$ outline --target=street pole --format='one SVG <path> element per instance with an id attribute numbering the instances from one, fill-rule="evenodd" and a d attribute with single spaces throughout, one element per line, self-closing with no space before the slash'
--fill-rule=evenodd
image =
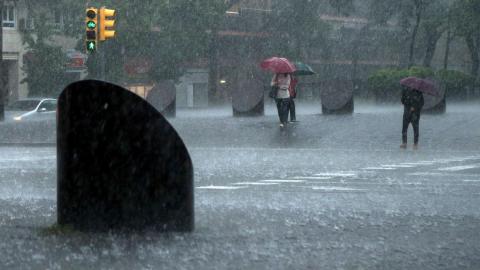
<path id="1" fill-rule="evenodd" d="M 105 51 L 105 46 L 104 44 L 100 45 L 99 43 L 100 55 L 100 76 L 101 80 L 105 81 L 105 68 L 106 64 Z"/>
<path id="2" fill-rule="evenodd" d="M 5 87 L 4 76 L 4 72 L 3 49 L 3 21 L 1 17 L 0 18 L 0 121 L 4 121 L 5 115 L 4 111 L 5 109 L 5 92 L 6 94 Z M 0 1 L 0 15 L 4 14 L 3 13 L 3 1 Z"/>

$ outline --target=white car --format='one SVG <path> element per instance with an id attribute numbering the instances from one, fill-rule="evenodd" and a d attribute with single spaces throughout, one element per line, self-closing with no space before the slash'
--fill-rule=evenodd
<path id="1" fill-rule="evenodd" d="M 57 105 L 57 100 L 52 98 L 28 98 L 26 99 L 21 99 L 14 102 L 7 106 L 5 110 L 5 119 L 8 120 L 20 121 L 31 120 L 40 120 L 55 119 L 56 115 Z"/>

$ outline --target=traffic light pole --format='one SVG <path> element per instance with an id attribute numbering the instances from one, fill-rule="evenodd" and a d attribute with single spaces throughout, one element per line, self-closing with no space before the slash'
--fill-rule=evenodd
<path id="1" fill-rule="evenodd" d="M 103 45 L 100 45 L 100 52 L 99 50 L 100 56 L 100 76 L 101 80 L 105 81 L 105 73 L 106 61 L 105 52 L 104 47 L 105 49 L 105 44 L 101 44 Z"/>
<path id="2" fill-rule="evenodd" d="M 106 45 L 101 43 L 108 39 L 114 38 L 115 34 L 114 26 L 115 24 L 115 10 L 102 7 L 98 9 L 93 7 L 86 8 L 86 42 L 85 44 L 87 53 L 94 54 L 98 54 L 94 57 L 97 67 L 96 67 L 99 72 L 99 78 L 105 81 L 106 77 L 106 52 L 105 54 Z"/>

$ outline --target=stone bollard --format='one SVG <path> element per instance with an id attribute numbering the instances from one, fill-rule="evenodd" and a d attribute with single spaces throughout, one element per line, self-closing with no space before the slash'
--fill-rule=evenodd
<path id="1" fill-rule="evenodd" d="M 321 91 L 322 114 L 353 114 L 354 110 L 353 85 L 350 81 L 331 80 L 323 84 Z"/>
<path id="2" fill-rule="evenodd" d="M 166 80 L 159 82 L 151 89 L 146 98 L 146 100 L 160 112 L 163 116 L 168 117 L 176 117 L 176 88 L 174 82 L 170 80 Z"/>
<path id="3" fill-rule="evenodd" d="M 446 112 L 446 104 L 445 85 L 438 84 L 437 87 L 438 96 L 432 96 L 427 94 L 423 94 L 425 103 L 422 111 L 425 113 L 430 114 L 442 114 Z"/>
<path id="4" fill-rule="evenodd" d="M 151 229 L 162 231 L 192 231 L 194 227 L 193 192 L 193 166 L 188 152 L 183 142 L 175 130 L 162 115 L 143 99 L 121 87 L 101 81 L 88 80 L 73 83 L 64 90 L 58 99 L 57 150 L 58 173 L 57 200 L 58 225 L 72 225 L 76 229 L 90 231 L 104 231 L 114 229 L 138 230 Z"/>
<path id="5" fill-rule="evenodd" d="M 232 103 L 233 115 L 234 117 L 257 116 L 264 116 L 264 93 L 263 86 L 258 79 L 258 75 L 254 71 L 239 73 L 235 89 L 232 93 Z"/>

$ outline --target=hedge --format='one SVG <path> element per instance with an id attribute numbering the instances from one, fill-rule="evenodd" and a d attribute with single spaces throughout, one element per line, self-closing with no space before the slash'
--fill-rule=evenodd
<path id="1" fill-rule="evenodd" d="M 453 96 L 462 96 L 470 86 L 472 86 L 475 80 L 472 76 L 459 71 L 449 70 L 441 70 L 437 72 L 430 68 L 422 67 L 412 67 L 409 69 L 396 69 L 398 68 L 381 69 L 368 77 L 368 89 L 374 94 L 376 101 L 397 101 L 400 96 L 401 88 L 399 82 L 401 79 L 409 76 L 415 76 L 421 78 L 430 78 L 438 81 L 441 85 L 445 85 L 446 95 Z"/>

